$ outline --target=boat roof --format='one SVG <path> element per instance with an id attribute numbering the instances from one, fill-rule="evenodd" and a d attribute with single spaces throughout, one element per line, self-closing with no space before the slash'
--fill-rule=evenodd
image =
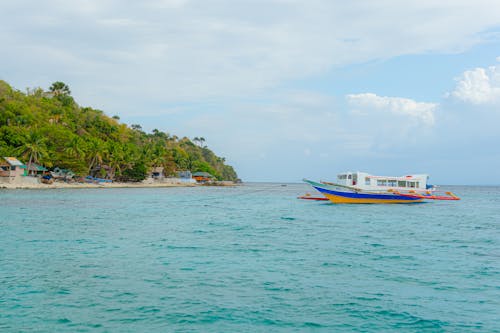
<path id="1" fill-rule="evenodd" d="M 342 175 L 355 174 L 362 174 L 366 176 L 366 177 L 373 178 L 393 179 L 406 179 L 419 178 L 428 177 L 428 175 L 426 174 L 415 174 L 400 176 L 386 176 L 372 175 L 365 172 L 359 172 L 361 171 L 353 172 L 349 171 L 347 172 L 339 173 L 338 176 Z"/>
<path id="2" fill-rule="evenodd" d="M 209 177 L 207 178 L 213 177 L 210 173 L 206 172 L 196 172 L 192 174 L 192 176 L 196 176 L 200 177 L 198 176 L 205 177 Z"/>

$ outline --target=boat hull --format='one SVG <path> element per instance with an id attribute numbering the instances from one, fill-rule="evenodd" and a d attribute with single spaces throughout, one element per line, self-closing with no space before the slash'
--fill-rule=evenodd
<path id="1" fill-rule="evenodd" d="M 352 193 L 339 192 L 334 194 L 332 193 L 326 193 L 318 189 L 327 198 L 333 203 L 342 204 L 403 204 L 423 202 L 423 199 L 417 198 L 402 197 L 394 195 L 374 195 L 370 194 L 364 195 L 359 194 L 355 196 L 351 196 Z"/>
<path id="2" fill-rule="evenodd" d="M 306 181 L 332 202 L 338 204 L 405 204 L 422 202 L 423 198 L 405 196 L 392 193 L 371 193 L 351 191 L 338 190 L 332 187 L 328 187 L 321 184 L 309 181 Z"/>

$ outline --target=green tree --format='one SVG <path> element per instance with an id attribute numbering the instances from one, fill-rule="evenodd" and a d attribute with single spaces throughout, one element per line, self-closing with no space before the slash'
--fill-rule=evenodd
<path id="1" fill-rule="evenodd" d="M 146 178 L 147 172 L 147 168 L 145 164 L 141 161 L 138 161 L 132 168 L 128 169 L 123 172 L 123 176 L 125 180 L 138 182 L 143 180 Z"/>
<path id="2" fill-rule="evenodd" d="M 138 124 L 132 124 L 131 127 L 132 129 L 138 131 L 142 131 L 142 126 Z"/>
<path id="3" fill-rule="evenodd" d="M 108 163 L 111 168 L 112 175 L 117 175 L 115 174 L 122 175 L 122 169 L 126 164 L 126 154 L 122 145 L 117 142 L 111 141 L 107 143 L 108 147 L 107 150 L 108 154 L 107 155 Z"/>
<path id="4" fill-rule="evenodd" d="M 41 158 L 47 154 L 47 147 L 45 143 L 45 138 L 38 133 L 39 132 L 31 131 L 27 137 L 24 146 L 20 147 L 19 150 L 20 153 L 23 158 L 28 158 L 28 162 L 27 166 L 30 173 L 31 171 L 30 169 L 33 163 L 39 163 Z"/>
<path id="5" fill-rule="evenodd" d="M 69 86 L 64 83 L 60 81 L 57 81 L 53 83 L 49 89 L 54 95 L 55 96 L 63 96 L 70 95 L 71 93 Z"/>
<path id="6" fill-rule="evenodd" d="M 79 159 L 84 159 L 85 157 L 85 147 L 86 145 L 84 141 L 78 136 L 74 136 L 67 144 L 65 148 L 65 152 L 71 157 Z"/>
<path id="7" fill-rule="evenodd" d="M 88 171 L 89 175 L 93 167 L 103 164 L 103 156 L 105 152 L 105 147 L 102 141 L 98 139 L 94 138 L 92 138 L 89 143 L 88 146 L 88 150 L 86 154 L 89 159 L 88 167 Z"/>
<path id="8" fill-rule="evenodd" d="M 204 145 L 205 141 L 206 141 L 204 137 L 195 137 L 194 139 L 193 137 L 193 142 L 194 142 L 201 148 L 205 148 L 206 146 Z"/>

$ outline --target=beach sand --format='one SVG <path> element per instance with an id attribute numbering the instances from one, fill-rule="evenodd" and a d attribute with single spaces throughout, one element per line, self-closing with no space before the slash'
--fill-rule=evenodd
<path id="1" fill-rule="evenodd" d="M 175 187 L 190 187 L 205 186 L 201 184 L 178 182 L 151 182 L 123 183 L 119 182 L 107 183 L 84 183 L 76 182 L 72 183 L 64 182 L 55 182 L 51 184 L 36 183 L 30 182 L 16 182 L 14 183 L 0 183 L 0 189 L 61 189 L 84 188 L 152 188 Z M 234 182 L 222 182 L 214 184 L 214 186 L 234 186 Z"/>

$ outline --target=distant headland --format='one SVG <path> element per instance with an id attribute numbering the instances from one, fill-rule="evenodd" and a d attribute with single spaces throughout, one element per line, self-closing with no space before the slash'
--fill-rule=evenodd
<path id="1" fill-rule="evenodd" d="M 190 139 L 186 137 L 181 138 L 155 129 L 150 133 L 146 133 L 139 124 L 127 125 L 121 122 L 118 116 L 109 117 L 103 111 L 78 105 L 73 98 L 69 87 L 64 82 L 54 82 L 46 92 L 43 88 L 28 89 L 24 92 L 12 88 L 8 83 L 0 80 L 0 187 L 38 187 L 38 185 L 49 187 L 74 187 L 79 184 L 83 187 L 99 185 L 105 187 L 129 186 L 181 186 L 197 184 L 215 184 L 226 185 L 239 181 L 234 169 L 225 163 L 225 158 L 217 156 L 207 147 L 205 138 L 197 137 Z"/>

